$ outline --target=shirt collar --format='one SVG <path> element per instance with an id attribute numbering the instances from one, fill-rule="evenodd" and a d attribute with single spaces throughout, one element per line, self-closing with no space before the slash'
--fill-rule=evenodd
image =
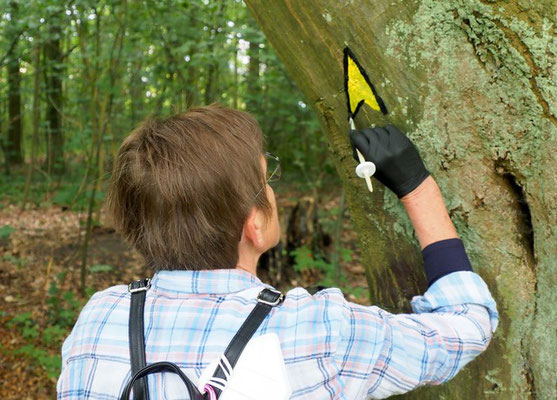
<path id="1" fill-rule="evenodd" d="M 154 276 L 151 283 L 153 289 L 168 292 L 188 293 L 211 294 L 231 293 L 255 287 L 264 285 L 260 279 L 248 272 L 237 269 L 220 269 L 218 270 L 186 271 L 171 271 L 165 270 L 157 272 Z"/>

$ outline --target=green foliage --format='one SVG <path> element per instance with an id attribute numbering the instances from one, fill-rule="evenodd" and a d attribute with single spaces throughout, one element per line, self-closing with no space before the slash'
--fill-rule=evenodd
<path id="1" fill-rule="evenodd" d="M 56 354 L 51 354 L 46 350 L 35 346 L 31 344 L 27 344 L 15 350 L 15 354 L 23 355 L 32 361 L 36 362 L 45 369 L 48 377 L 51 378 L 55 378 L 59 376 L 61 369 L 61 357 Z"/>
<path id="2" fill-rule="evenodd" d="M 38 140 L 29 199 L 36 205 L 54 204 L 82 211 L 87 209 L 93 186 L 98 184 L 95 199 L 96 208 L 102 201 L 112 159 L 124 136 L 148 115 L 167 115 L 193 106 L 217 102 L 250 112 L 257 118 L 267 138 L 267 147 L 282 159 L 285 178 L 308 187 L 323 187 L 335 174 L 319 124 L 307 102 L 288 76 L 282 63 L 241 1 L 164 0 L 128 2 L 125 8 L 118 2 L 80 1 L 70 6 L 52 0 L 40 1 L 18 2 L 15 12 L 10 1 L 0 2 L 4 17 L 0 19 L 0 59 L 11 49 L 20 60 L 22 117 L 24 131 L 23 144 L 28 159 L 31 155 L 31 133 L 37 128 Z M 57 111 L 61 114 L 65 173 L 55 177 L 45 163 L 47 145 L 52 138 L 48 110 L 53 78 L 58 78 L 62 85 L 62 103 Z M 0 206 L 6 202 L 19 203 L 23 198 L 26 168 L 12 169 L 11 175 L 0 174 Z M 43 50 L 54 43 L 61 46 L 61 56 L 52 58 Z M 8 99 L 7 79 L 0 81 L 0 98 Z M 33 99 L 35 74 L 41 74 L 38 99 Z M 33 105 L 37 100 L 40 118 L 33 121 Z M 39 66 L 34 64 L 38 45 L 42 50 Z M 101 156 L 97 165 L 96 144 L 100 143 Z M 7 106 L 2 106 L 0 112 L 7 114 Z M 0 166 L 4 154 L 0 150 Z"/>
<path id="3" fill-rule="evenodd" d="M 11 327 L 16 327 L 21 330 L 21 334 L 24 339 L 36 339 L 39 335 L 39 331 L 37 327 L 31 317 L 31 313 L 29 312 L 16 315 L 8 324 Z"/>
<path id="4" fill-rule="evenodd" d="M 62 340 L 67 334 L 67 330 L 58 325 L 52 325 L 44 329 L 43 333 L 42 340 L 45 345 L 50 347 L 57 346 L 61 344 Z"/>
<path id="5" fill-rule="evenodd" d="M 7 261 L 11 263 L 17 267 L 19 269 L 23 268 L 27 261 L 25 258 L 21 257 L 17 257 L 10 254 L 7 254 L 1 257 L 3 261 Z"/>
<path id="6" fill-rule="evenodd" d="M 0 228 L 0 239 L 9 239 L 10 236 L 15 230 L 16 229 L 9 225 L 4 225 L 4 226 Z"/>
<path id="7" fill-rule="evenodd" d="M 345 291 L 352 291 L 346 284 L 347 284 L 346 278 L 340 272 L 338 266 L 328 261 L 323 257 L 314 253 L 308 246 L 302 246 L 291 251 L 291 254 L 294 258 L 293 270 L 297 272 L 310 271 L 316 271 L 320 273 L 322 277 L 318 284 L 328 287 L 339 287 Z M 339 248 L 339 257 L 345 262 L 349 262 L 352 258 L 352 250 L 345 248 Z"/>
<path id="8" fill-rule="evenodd" d="M 10 328 L 17 329 L 25 343 L 14 350 L 14 354 L 22 356 L 39 365 L 46 371 L 48 377 L 54 378 L 60 375 L 61 359 L 58 353 L 63 340 L 68 334 L 70 329 L 73 325 L 83 304 L 83 300 L 78 298 L 73 291 L 61 291 L 58 286 L 64 278 L 64 273 L 58 275 L 56 280 L 50 286 L 46 303 L 48 307 L 46 326 L 40 327 L 33 318 L 31 312 L 26 312 L 15 315 L 7 324 Z"/>
<path id="9" fill-rule="evenodd" d="M 50 285 L 46 302 L 49 307 L 47 313 L 50 324 L 58 326 L 62 328 L 70 328 L 74 323 L 83 304 L 78 298 L 75 292 L 71 291 L 62 291 L 59 289 L 57 281 L 53 281 Z M 60 281 L 64 278 L 64 273 L 62 273 L 57 276 L 57 280 Z"/>
<path id="10" fill-rule="evenodd" d="M 114 267 L 110 265 L 102 264 L 94 264 L 96 265 L 91 265 L 89 268 L 89 272 L 94 273 L 98 273 L 109 272 L 114 270 Z"/>
<path id="11" fill-rule="evenodd" d="M 46 350 L 35 345 L 36 339 L 40 336 L 40 331 L 33 320 L 30 312 L 25 312 L 15 316 L 8 322 L 8 326 L 19 330 L 22 338 L 26 340 L 26 344 L 14 350 L 15 355 L 22 355 L 44 367 L 48 376 L 51 378 L 57 377 L 60 372 L 61 360 L 59 355 L 55 354 L 51 354 Z M 42 343 L 47 346 L 53 344 L 54 340 L 58 346 L 60 339 L 66 334 L 66 330 L 64 330 L 59 327 L 49 327 L 43 332 Z"/>
<path id="12" fill-rule="evenodd" d="M 302 246 L 293 250 L 291 254 L 294 258 L 295 262 L 293 268 L 296 272 L 300 272 L 310 270 L 316 270 L 324 272 L 327 272 L 332 266 L 322 258 L 318 256 L 315 256 L 310 248 L 306 246 Z"/>

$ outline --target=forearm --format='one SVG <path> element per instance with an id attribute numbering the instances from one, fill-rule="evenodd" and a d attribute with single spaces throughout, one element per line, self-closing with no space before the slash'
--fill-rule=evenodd
<path id="1" fill-rule="evenodd" d="M 459 271 L 472 271 L 471 265 L 462 242 L 459 238 L 447 212 L 441 193 L 434 179 L 430 176 L 423 181 L 417 188 L 401 199 L 411 220 L 421 245 L 426 275 L 429 285 L 448 274 Z"/>
<path id="2" fill-rule="evenodd" d="M 452 222 L 448 214 L 439 188 L 433 178 L 429 175 L 416 189 L 400 199 L 404 205 L 417 235 L 420 245 L 422 249 L 431 244 L 445 239 L 458 238 L 458 235 Z"/>

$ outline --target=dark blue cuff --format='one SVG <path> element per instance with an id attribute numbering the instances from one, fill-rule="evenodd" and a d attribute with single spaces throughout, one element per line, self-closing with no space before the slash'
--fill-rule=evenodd
<path id="1" fill-rule="evenodd" d="M 422 250 L 422 254 L 425 266 L 425 270 L 428 282 L 429 287 L 438 279 L 453 272 L 462 271 L 472 271 L 471 265 L 467 255 L 463 244 L 461 240 L 456 238 L 438 241 L 429 245 Z"/>

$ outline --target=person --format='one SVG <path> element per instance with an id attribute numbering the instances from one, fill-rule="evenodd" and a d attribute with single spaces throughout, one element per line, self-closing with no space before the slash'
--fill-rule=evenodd
<path id="1" fill-rule="evenodd" d="M 106 205 L 116 227 L 141 255 L 154 275 L 145 299 L 145 343 L 147 363 L 170 360 L 195 382 L 209 363 L 218 358 L 255 305 L 257 293 L 267 286 L 257 278 L 257 261 L 263 253 L 277 244 L 280 232 L 275 195 L 269 183 L 280 172 L 275 158 L 264 153 L 262 133 L 255 119 L 247 113 L 213 104 L 166 118 L 155 118 L 145 121 L 126 138 L 117 154 Z M 392 314 L 376 306 L 363 306 L 346 301 L 338 288 L 323 289 L 312 295 L 301 287 L 288 291 L 281 306 L 273 308 L 253 337 L 271 332 L 278 335 L 293 399 L 348 399 L 383 398 L 425 385 L 445 383 L 488 346 L 498 322 L 497 308 L 484 281 L 472 271 L 465 249 L 450 220 L 439 189 L 410 140 L 393 126 L 350 132 L 352 144 L 377 166 L 376 178 L 399 196 L 412 222 L 422 250 L 429 287 L 423 295 L 412 298 L 413 314 Z M 128 317 L 131 297 L 125 284 L 96 293 L 87 303 L 62 348 L 62 370 L 57 385 L 58 399 L 118 399 L 125 382 L 130 379 L 130 358 L 128 348 Z M 166 373 L 148 376 L 150 399 L 184 398 L 175 393 L 186 392 L 174 375 Z"/>

